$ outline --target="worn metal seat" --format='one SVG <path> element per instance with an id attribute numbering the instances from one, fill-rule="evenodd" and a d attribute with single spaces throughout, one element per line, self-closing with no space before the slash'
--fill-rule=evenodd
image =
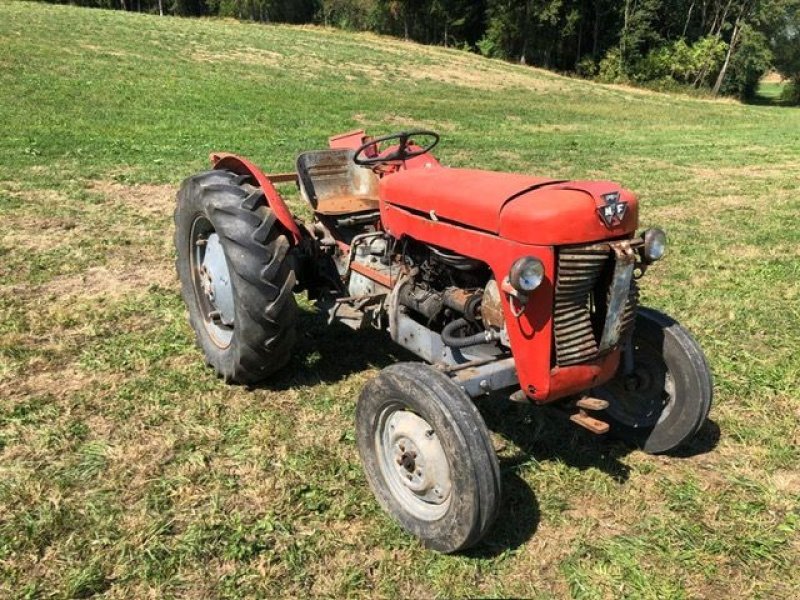
<path id="1" fill-rule="evenodd" d="M 299 155 L 296 164 L 301 194 L 311 205 L 316 213 L 326 216 L 336 216 L 374 211 L 379 210 L 378 177 L 371 169 L 357 165 L 352 160 L 354 152 L 348 149 L 337 149 L 305 152 Z"/>

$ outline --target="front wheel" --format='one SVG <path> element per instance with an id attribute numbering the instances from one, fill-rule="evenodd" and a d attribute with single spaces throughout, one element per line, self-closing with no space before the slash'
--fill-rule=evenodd
<path id="1" fill-rule="evenodd" d="M 593 393 L 610 404 L 605 412 L 612 434 L 653 454 L 667 453 L 676 449 L 688 442 L 696 435 L 706 420 L 711 406 L 713 391 L 712 376 L 701 348 L 685 328 L 668 316 L 652 309 L 643 308 L 638 311 L 632 342 L 633 358 L 633 371 L 626 374 L 622 371 L 613 379 Z"/>
<path id="2" fill-rule="evenodd" d="M 369 483 L 379 503 L 408 531 L 420 539 L 424 545 L 439 551 L 449 553 L 468 548 L 480 540 L 495 520 L 500 500 L 500 474 L 498 461 L 484 421 L 472 402 L 447 376 L 427 365 L 408 363 L 400 363 L 387 368 L 366 385 L 359 399 L 356 412 L 356 424 L 358 448 Z"/>

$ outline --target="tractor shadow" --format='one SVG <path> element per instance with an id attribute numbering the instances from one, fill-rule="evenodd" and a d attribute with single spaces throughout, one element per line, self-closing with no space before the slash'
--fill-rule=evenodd
<path id="1" fill-rule="evenodd" d="M 371 328 L 355 331 L 337 322 L 328 325 L 324 316 L 309 310 L 301 310 L 298 315 L 297 338 L 291 362 L 278 377 L 256 387 L 280 391 L 299 386 L 310 386 L 335 383 L 372 368 L 381 369 L 397 362 L 420 361 L 414 355 L 393 343 L 387 333 Z"/>
<path id="2" fill-rule="evenodd" d="M 596 436 L 580 428 L 553 409 L 511 402 L 500 393 L 474 400 L 489 429 L 512 443 L 515 451 L 499 448 L 499 459 L 502 477 L 503 498 L 497 521 L 480 544 L 464 553 L 468 557 L 489 558 L 520 547 L 536 534 L 541 517 L 540 506 L 532 488 L 519 473 L 528 465 L 551 461 L 560 462 L 580 470 L 594 469 L 601 472 L 618 484 L 624 484 L 630 478 L 630 469 L 622 460 L 635 449 L 605 436 Z M 380 369 L 401 361 L 420 362 L 417 357 L 393 343 L 385 332 L 372 329 L 353 331 L 341 324 L 328 325 L 324 317 L 309 311 L 300 311 L 298 326 L 298 338 L 291 364 L 283 370 L 284 374 L 266 384 L 264 389 L 285 390 L 296 387 L 335 383 L 369 369 Z M 709 452 L 715 448 L 720 438 L 720 430 L 715 422 L 708 420 L 694 440 L 685 447 L 669 456 L 679 459 L 686 459 Z"/>
<path id="3" fill-rule="evenodd" d="M 599 471 L 617 484 L 624 485 L 630 477 L 631 469 L 621 460 L 637 449 L 607 436 L 597 436 L 576 426 L 554 409 L 514 403 L 503 396 L 493 395 L 475 401 L 489 429 L 502 436 L 516 447 L 510 454 L 502 447 L 499 453 L 503 490 L 503 501 L 497 522 L 480 545 L 467 553 L 468 556 L 484 558 L 495 556 L 523 545 L 536 533 L 541 516 L 539 504 L 530 485 L 518 473 L 528 465 L 553 461 L 562 463 L 582 471 L 592 469 Z M 709 418 L 692 442 L 668 456 L 675 459 L 686 459 L 710 452 L 718 445 L 721 429 Z"/>

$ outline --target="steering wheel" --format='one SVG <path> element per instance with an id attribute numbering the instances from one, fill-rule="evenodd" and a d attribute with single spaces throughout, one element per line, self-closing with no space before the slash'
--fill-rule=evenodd
<path id="1" fill-rule="evenodd" d="M 428 153 L 438 144 L 440 138 L 437 133 L 427 130 L 413 130 L 394 133 L 376 138 L 372 138 L 357 149 L 353 157 L 355 164 L 363 166 L 371 166 L 387 162 L 402 161 Z M 377 149 L 379 144 L 394 140 L 398 141 L 397 148 L 388 155 L 366 156 L 367 150 L 372 148 Z M 412 136 L 420 136 L 432 138 L 431 142 L 422 147 L 418 147 L 413 141 Z M 414 149 L 409 150 L 410 146 Z"/>

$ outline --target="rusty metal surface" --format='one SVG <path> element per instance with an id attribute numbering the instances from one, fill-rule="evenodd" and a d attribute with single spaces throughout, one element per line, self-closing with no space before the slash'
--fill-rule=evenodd
<path id="1" fill-rule="evenodd" d="M 350 265 L 350 269 L 374 281 L 387 288 L 393 288 L 393 282 L 390 275 L 373 269 L 359 262 L 352 262 Z"/>
<path id="2" fill-rule="evenodd" d="M 635 264 L 635 255 L 631 247 L 626 241 L 611 244 L 615 255 L 615 262 L 614 271 L 610 288 L 605 322 L 603 332 L 599 344 L 598 351 L 602 353 L 616 346 L 620 340 L 623 329 L 625 313 L 629 298 Z"/>
<path id="3" fill-rule="evenodd" d="M 354 151 L 347 149 L 305 152 L 299 155 L 297 161 L 297 169 L 301 194 L 318 213 L 333 216 L 379 209 L 378 177 L 372 170 L 355 165 L 352 159 Z"/>
<path id="4" fill-rule="evenodd" d="M 379 201 L 377 197 L 372 197 L 360 196 L 353 194 L 342 194 L 344 195 L 325 197 L 319 199 L 316 211 L 317 213 L 328 216 L 335 216 L 359 212 L 374 210 L 378 210 L 379 206 Z"/>
<path id="5" fill-rule="evenodd" d="M 633 280 L 635 261 L 634 247 L 638 245 L 638 241 L 623 240 L 616 242 L 606 242 L 579 247 L 564 248 L 559 252 L 553 326 L 556 354 L 556 363 L 560 366 L 576 365 L 588 362 L 616 347 L 632 328 L 638 297 L 638 288 Z M 605 308 L 605 314 L 599 315 L 592 312 L 598 305 Z M 597 321 L 601 317 L 602 330 L 597 332 Z M 612 270 L 610 281 L 606 278 Z"/>
<path id="6" fill-rule="evenodd" d="M 608 401 L 599 398 L 595 398 L 587 396 L 581 398 L 576 401 L 576 407 L 586 410 L 598 411 L 605 410 L 609 405 Z"/>
<path id="7" fill-rule="evenodd" d="M 592 359 L 597 353 L 597 345 L 589 302 L 589 298 L 610 258 L 609 249 L 607 245 L 599 245 L 565 250 L 559 253 L 553 322 L 557 364 L 563 366 L 581 363 Z"/>
<path id="8" fill-rule="evenodd" d="M 271 182 L 276 183 L 288 183 L 295 182 L 299 179 L 297 173 L 293 172 L 287 172 L 285 173 L 279 173 L 267 174 L 266 176 Z"/>
<path id="9" fill-rule="evenodd" d="M 499 287 L 495 279 L 490 279 L 485 287 L 480 310 L 483 323 L 487 329 L 495 328 L 496 329 L 502 329 L 504 325 L 504 317 L 502 300 Z"/>
<path id="10" fill-rule="evenodd" d="M 575 423 L 596 434 L 603 434 L 609 431 L 609 424 L 590 416 L 582 410 L 569 416 L 570 420 Z"/>

